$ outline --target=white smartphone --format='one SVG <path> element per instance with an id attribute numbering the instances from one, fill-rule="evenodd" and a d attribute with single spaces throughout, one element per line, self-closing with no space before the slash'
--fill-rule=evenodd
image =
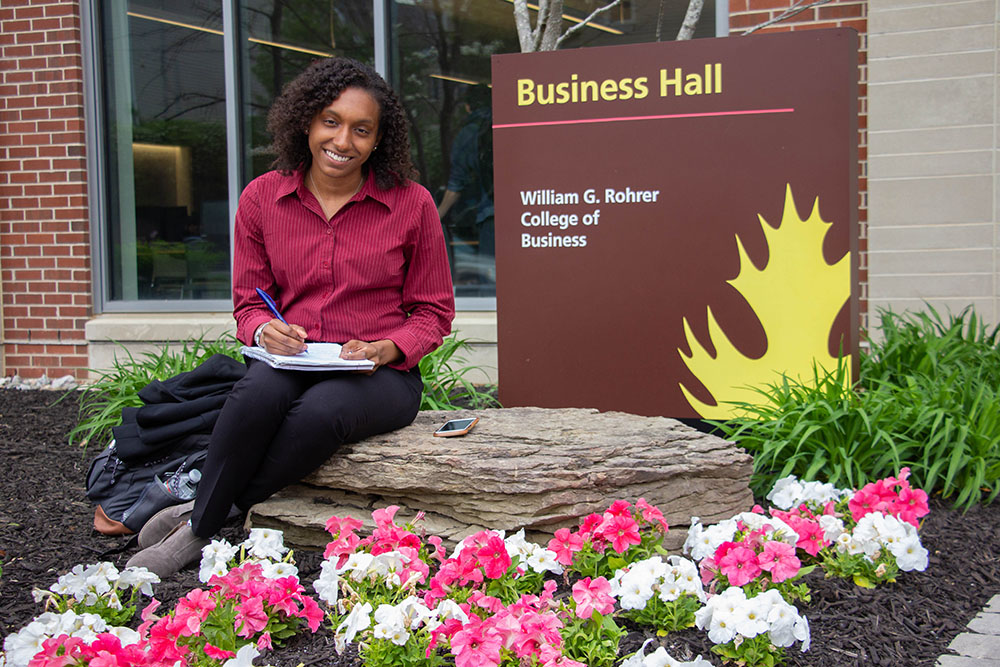
<path id="1" fill-rule="evenodd" d="M 449 437 L 465 435 L 477 424 L 480 418 L 467 418 L 459 419 L 449 420 L 435 431 L 432 435 L 440 437 Z"/>

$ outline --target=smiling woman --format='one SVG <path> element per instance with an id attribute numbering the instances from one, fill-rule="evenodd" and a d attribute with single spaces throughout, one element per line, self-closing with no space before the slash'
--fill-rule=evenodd
<path id="1" fill-rule="evenodd" d="M 310 473 L 344 444 L 403 427 L 415 418 L 421 395 L 420 358 L 440 345 L 454 318 L 454 296 L 442 229 L 431 193 L 411 180 L 407 125 L 396 95 L 372 68 L 347 58 L 330 58 L 316 62 L 287 86 L 269 113 L 268 127 L 274 135 L 275 169 L 253 180 L 242 193 L 236 216 L 234 238 L 233 297 L 238 339 L 248 345 L 259 345 L 272 354 L 296 355 L 315 342 L 341 343 L 341 358 L 372 361 L 373 370 L 358 372 L 276 370 L 265 363 L 249 359 L 246 375 L 232 390 L 213 431 L 197 496 L 192 505 L 163 517 L 154 516 L 140 534 L 140 544 L 149 546 L 128 561 L 167 577 L 194 560 L 234 506 L 243 511 Z M 258 287 L 272 295 L 281 317 L 275 317 L 258 295 Z"/>

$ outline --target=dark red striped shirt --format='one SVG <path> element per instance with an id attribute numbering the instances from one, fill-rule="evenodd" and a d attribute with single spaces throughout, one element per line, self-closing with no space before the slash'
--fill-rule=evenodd
<path id="1" fill-rule="evenodd" d="M 303 184 L 303 172 L 284 174 L 273 170 L 253 180 L 241 194 L 235 222 L 233 292 L 237 337 L 251 346 L 256 327 L 274 318 L 254 290 L 258 286 L 270 293 L 288 323 L 302 325 L 311 341 L 331 342 L 392 340 L 405 356 L 392 367 L 404 369 L 414 367 L 425 354 L 436 348 L 450 331 L 454 312 L 454 297 L 442 228 L 432 197 L 424 187 L 413 183 L 383 191 L 368 177 L 359 192 L 327 222 L 317 199 Z"/>

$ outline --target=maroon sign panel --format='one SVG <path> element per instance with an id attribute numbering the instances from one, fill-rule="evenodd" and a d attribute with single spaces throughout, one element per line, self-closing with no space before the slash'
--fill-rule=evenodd
<path id="1" fill-rule="evenodd" d="M 836 368 L 839 355 L 857 358 L 857 33 L 839 29 L 769 35 L 493 56 L 493 83 L 499 385 L 504 406 L 585 407 L 676 417 L 725 417 L 737 401 L 760 399 L 755 390 L 788 375 L 809 379 L 817 368 Z"/>

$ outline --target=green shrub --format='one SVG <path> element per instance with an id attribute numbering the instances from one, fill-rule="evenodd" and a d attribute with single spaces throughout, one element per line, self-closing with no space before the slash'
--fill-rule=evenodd
<path id="1" fill-rule="evenodd" d="M 914 485 L 949 498 L 960 508 L 991 501 L 1000 493 L 1000 351 L 997 346 L 998 328 L 989 331 L 969 308 L 944 320 L 932 309 L 925 313 L 897 314 L 881 311 L 881 334 L 860 361 L 861 380 L 850 388 L 844 360 L 833 373 L 815 372 L 811 384 L 785 380 L 760 391 L 768 399 L 765 405 L 738 404 L 746 416 L 713 424 L 754 455 L 753 490 L 761 495 L 780 477 L 793 473 L 803 479 L 819 479 L 843 487 L 858 487 L 869 481 L 896 474 L 902 466 L 910 467 Z"/>
<path id="2" fill-rule="evenodd" d="M 424 388 L 420 410 L 456 410 L 461 408 L 480 409 L 501 406 L 493 395 L 493 387 L 480 388 L 467 379 L 466 374 L 480 368 L 467 365 L 467 359 L 458 353 L 471 348 L 469 342 L 453 335 L 444 339 L 443 344 L 420 361 L 419 367 L 423 380 Z"/>

